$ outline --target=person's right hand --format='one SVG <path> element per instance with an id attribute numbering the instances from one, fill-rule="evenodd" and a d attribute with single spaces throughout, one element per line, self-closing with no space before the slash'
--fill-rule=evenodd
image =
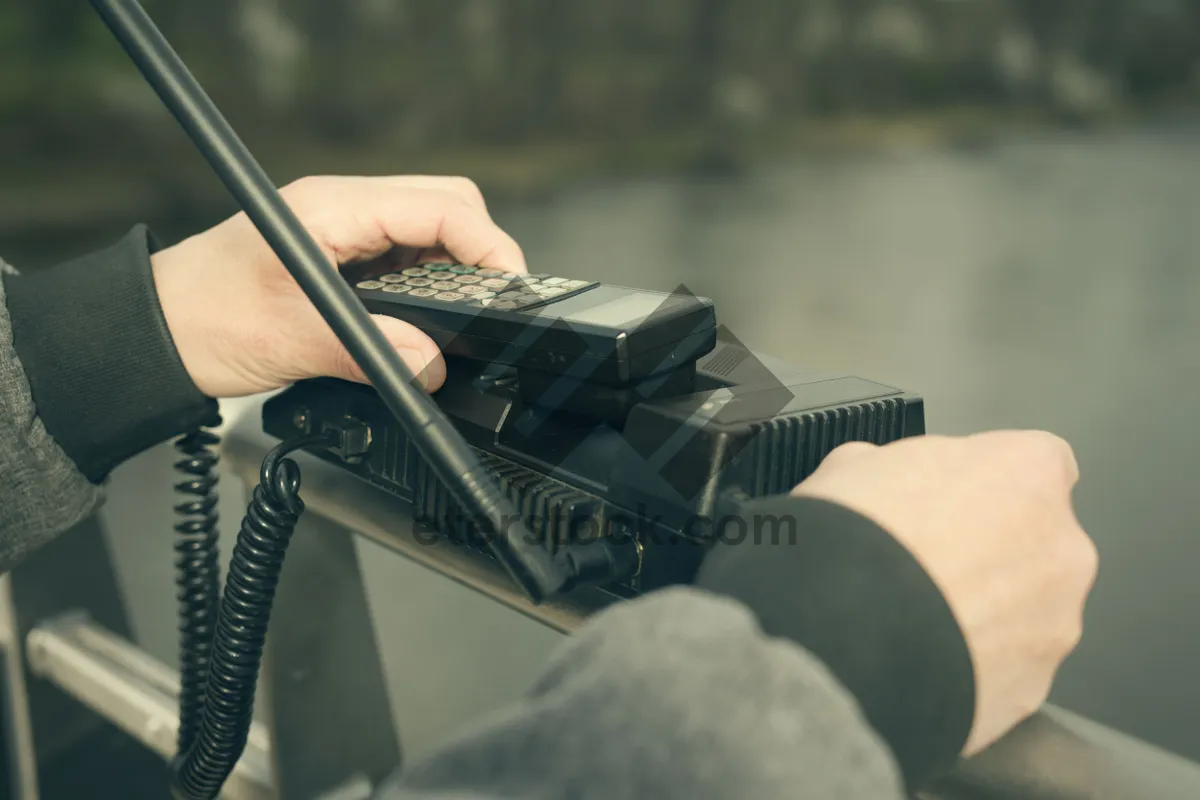
<path id="1" fill-rule="evenodd" d="M 200 391 L 214 398 L 238 397 L 273 390 L 302 379 L 325 376 L 366 383 L 365 375 L 245 214 L 240 212 L 212 228 L 152 255 L 151 263 L 163 313 L 185 368 Z M 479 188 L 466 178 L 435 176 L 319 176 L 297 180 L 280 190 L 283 198 L 329 260 L 329 268 L 394 256 L 393 270 L 413 265 L 417 256 L 447 256 L 463 263 L 519 273 L 528 272 L 520 246 L 491 219 Z M 445 364 L 435 343 L 423 332 L 403 320 L 376 314 L 375 321 L 426 390 L 437 390 L 445 379 Z"/>
<path id="2" fill-rule="evenodd" d="M 984 749 L 1038 709 L 1047 698 L 1058 668 L 1081 640 L 1084 607 L 1098 571 L 1097 551 L 1075 516 L 1071 494 L 1080 474 L 1070 445 L 1049 433 L 1004 431 L 959 438 L 927 436 L 901 440 L 882 447 L 856 442 L 835 449 L 792 494 L 836 502 L 874 520 L 904 544 L 940 587 L 963 632 L 973 661 L 977 685 L 975 722 L 963 753 L 969 756 Z"/>

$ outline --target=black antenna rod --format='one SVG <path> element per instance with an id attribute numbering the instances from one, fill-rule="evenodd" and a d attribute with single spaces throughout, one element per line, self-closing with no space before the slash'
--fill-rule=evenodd
<path id="1" fill-rule="evenodd" d="M 137 0 L 92 0 L 93 6 L 146 79 L 338 337 L 441 480 L 473 519 L 478 520 L 496 557 L 535 604 L 566 587 L 573 576 L 536 541 L 468 445 L 423 390 L 414 387 L 414 376 L 371 318 L 366 309 L 284 201 L 279 192 Z"/>

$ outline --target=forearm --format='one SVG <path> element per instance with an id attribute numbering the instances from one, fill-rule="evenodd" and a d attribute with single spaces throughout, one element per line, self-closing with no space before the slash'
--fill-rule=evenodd
<path id="1" fill-rule="evenodd" d="M 847 800 L 896 800 L 957 760 L 973 720 L 974 692 L 971 663 L 958 626 L 935 585 L 915 561 L 887 532 L 857 514 L 821 501 L 777 498 L 747 509 L 747 514 L 786 515 L 796 522 L 797 541 L 721 544 L 709 555 L 695 587 L 655 593 L 599 615 L 565 643 L 527 695 L 385 788 L 377 800 L 496 800 L 531 797 L 646 797 L 680 799 L 829 797 Z"/>
<path id="2" fill-rule="evenodd" d="M 155 444 L 214 418 L 216 403 L 198 392 L 180 363 L 162 317 L 149 264 L 150 243 L 146 229 L 137 228 L 114 246 L 48 269 L 18 274 L 9 267 L 0 278 L 0 569 L 9 570 L 25 554 L 93 514 L 103 500 L 101 484 L 115 465 Z"/>

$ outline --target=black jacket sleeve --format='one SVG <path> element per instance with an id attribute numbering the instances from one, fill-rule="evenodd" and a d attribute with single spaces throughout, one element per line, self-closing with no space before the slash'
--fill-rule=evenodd
<path id="1" fill-rule="evenodd" d="M 558 648 L 524 697 L 474 724 L 422 762 L 413 764 L 382 787 L 377 800 L 434 800 L 438 798 L 654 798 L 658 800 L 786 800 L 790 799 L 899 800 L 956 760 L 974 716 L 973 677 L 965 643 L 940 593 L 914 560 L 887 532 L 846 508 L 814 500 L 777 497 L 742 508 L 745 521 L 783 532 L 777 542 L 770 536 L 724 537 L 702 566 L 697 587 L 665 588 L 601 611 Z"/>
<path id="2" fill-rule="evenodd" d="M 962 633 L 936 585 L 916 561 L 891 535 L 860 515 L 830 503 L 781 496 L 744 505 L 750 538 L 720 541 L 708 555 L 696 580 L 697 588 L 736 600 L 749 609 L 766 635 L 791 640 L 820 659 L 857 700 L 866 718 L 890 747 L 911 789 L 956 761 L 974 720 L 975 692 L 972 663 Z M 146 228 L 138 226 L 114 246 L 47 270 L 4 278 L 15 349 L 28 377 L 38 414 L 51 435 L 91 481 L 100 482 L 120 462 L 157 443 L 218 419 L 216 402 L 200 393 L 183 367 L 159 304 L 149 257 L 157 245 Z M 783 538 L 758 536 L 772 519 Z"/>
<path id="3" fill-rule="evenodd" d="M 707 555 L 697 579 L 698 587 L 739 600 L 752 610 L 766 634 L 793 640 L 821 659 L 858 700 L 867 719 L 892 748 L 911 791 L 957 761 L 974 722 L 975 688 L 973 665 L 963 634 L 938 587 L 912 555 L 893 536 L 868 519 L 841 506 L 814 499 L 780 496 L 748 503 L 739 510 L 750 533 L 742 540 L 724 539 Z"/>
<path id="4" fill-rule="evenodd" d="M 217 402 L 199 392 L 182 364 L 159 303 L 149 257 L 158 245 L 147 228 L 139 225 L 113 246 L 50 268 L 4 277 L 13 331 L 13 345 L 28 377 L 37 413 L 52 437 L 92 482 L 101 482 L 117 464 L 158 443 L 219 419 Z"/>

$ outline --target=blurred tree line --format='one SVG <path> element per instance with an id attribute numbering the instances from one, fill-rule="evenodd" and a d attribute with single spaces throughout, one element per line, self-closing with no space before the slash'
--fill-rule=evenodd
<path id="1" fill-rule="evenodd" d="M 800 122 L 855 114 L 887 115 L 967 106 L 1027 110 L 1078 118 L 1120 109 L 1200 100 L 1200 0 L 496 0 L 143 0 L 146 6 L 235 124 L 350 148 L 384 142 L 410 150 L 562 140 L 605 144 L 671 134 L 725 136 Z M 9 0 L 0 7 L 0 141 L 27 154 L 85 153 L 91 148 L 142 148 L 129 119 L 161 113 L 85 0 Z"/>

